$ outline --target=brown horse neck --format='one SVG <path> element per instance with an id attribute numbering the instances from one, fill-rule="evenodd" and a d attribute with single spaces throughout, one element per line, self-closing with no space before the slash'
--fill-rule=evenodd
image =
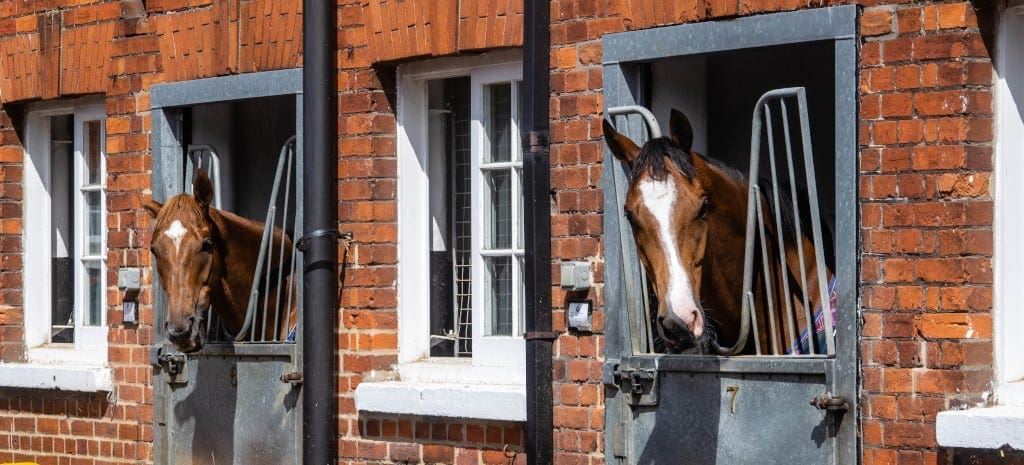
<path id="1" fill-rule="evenodd" d="M 217 255 L 220 262 L 219 273 L 211 283 L 211 299 L 213 306 L 231 333 L 237 333 L 244 323 L 255 270 L 258 258 L 258 249 L 264 228 L 262 224 L 227 211 L 210 208 L 208 218 L 213 225 L 217 235 Z"/>
<path id="2" fill-rule="evenodd" d="M 736 237 L 745 238 L 747 194 L 749 186 L 747 181 L 736 173 L 708 161 L 702 156 L 695 153 L 692 158 L 697 176 L 700 181 L 710 193 L 709 199 L 716 214 L 709 215 L 709 226 L 713 239 L 717 236 L 721 239 Z"/>

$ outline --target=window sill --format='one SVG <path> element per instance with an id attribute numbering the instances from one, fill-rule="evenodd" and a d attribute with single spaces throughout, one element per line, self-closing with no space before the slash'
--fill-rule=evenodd
<path id="1" fill-rule="evenodd" d="M 33 364 L 0 363 L 0 386 L 11 388 L 40 389 L 81 392 L 110 392 L 113 388 L 113 379 L 111 369 L 97 366 L 79 365 Z"/>
<path id="2" fill-rule="evenodd" d="M 521 422 L 526 421 L 526 394 L 524 385 L 507 385 L 394 381 L 364 382 L 357 387 L 355 394 L 355 404 L 358 411 L 393 414 Z"/>
<path id="3" fill-rule="evenodd" d="M 997 449 L 1007 446 L 1016 449 L 1024 449 L 1024 406 L 997 406 L 996 407 L 978 408 L 939 412 L 936 421 L 936 438 L 939 445 L 944 447 L 988 449 Z"/>

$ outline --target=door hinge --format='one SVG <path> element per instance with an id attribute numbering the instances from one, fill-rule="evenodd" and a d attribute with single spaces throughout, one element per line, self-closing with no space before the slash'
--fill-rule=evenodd
<path id="1" fill-rule="evenodd" d="M 649 406 L 658 405 L 658 370 L 651 368 L 634 368 L 624 367 L 618 364 L 610 365 L 605 365 L 604 383 L 608 386 L 617 388 L 624 395 L 624 399 L 628 405 Z"/>
<path id="2" fill-rule="evenodd" d="M 811 405 L 821 410 L 832 412 L 845 412 L 849 410 L 849 404 L 846 399 L 840 396 L 837 396 L 826 393 L 826 394 L 815 398 L 810 401 Z"/>

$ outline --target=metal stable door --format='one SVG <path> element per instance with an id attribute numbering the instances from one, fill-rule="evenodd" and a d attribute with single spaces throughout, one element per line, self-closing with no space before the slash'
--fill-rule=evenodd
<path id="1" fill-rule="evenodd" d="M 857 464 L 856 304 L 854 299 L 856 278 L 856 202 L 855 45 L 856 7 L 839 7 L 605 35 L 604 40 L 604 96 L 607 109 L 651 103 L 646 63 L 684 55 L 703 55 L 744 48 L 820 41 L 834 48 L 836 73 L 834 77 L 836 261 L 838 316 L 835 323 L 835 340 L 812 355 L 778 355 L 726 356 L 658 354 L 653 351 L 653 336 L 647 313 L 647 289 L 630 227 L 622 213 L 629 171 L 606 150 L 603 175 L 606 266 L 606 356 L 602 377 L 606 388 L 606 463 L 615 465 L 650 464 Z M 618 130 L 640 144 L 653 135 L 646 118 L 628 111 L 611 119 Z M 750 115 L 754 108 L 734 109 Z"/>
<path id="2" fill-rule="evenodd" d="M 258 268 L 250 299 L 249 312 L 244 329 L 237 335 L 226 334 L 212 313 L 207 316 L 209 341 L 198 353 L 182 354 L 166 342 L 155 351 L 153 363 L 160 368 L 156 379 L 155 415 L 158 427 L 155 441 L 156 463 L 180 465 L 237 464 L 298 464 L 301 460 L 301 362 L 301 344 L 295 342 L 301 332 L 301 305 L 296 327 L 282 340 L 264 328 L 276 325 L 266 308 L 281 303 L 269 301 L 266 286 L 282 285 L 282 276 Z M 267 224 L 293 230 L 295 235 L 301 235 L 301 194 L 301 156 L 297 152 L 300 146 L 292 136 L 281 150 L 267 217 Z M 208 146 L 190 146 L 186 177 L 190 180 L 200 166 L 212 168 L 215 191 L 219 191 L 219 173 L 216 153 Z M 301 269 L 301 254 L 283 250 L 273 250 L 265 232 L 260 254 L 260 265 L 269 254 L 292 253 L 292 270 Z M 283 300 L 301 302 L 301 283 L 296 279 L 285 286 L 291 290 Z M 160 324 L 157 329 L 159 341 L 167 341 Z M 253 317 L 260 305 L 264 308 L 262 319 Z"/>

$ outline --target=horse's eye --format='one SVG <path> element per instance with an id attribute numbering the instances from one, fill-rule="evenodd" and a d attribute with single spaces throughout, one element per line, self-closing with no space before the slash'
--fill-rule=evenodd
<path id="1" fill-rule="evenodd" d="M 702 220 L 706 220 L 709 208 L 709 202 L 707 198 L 708 197 L 704 197 L 699 211 L 697 217 Z"/>
<path id="2" fill-rule="evenodd" d="M 201 246 L 201 251 L 204 252 L 209 252 L 213 250 L 214 246 L 213 240 L 209 238 L 205 238 L 202 243 Z"/>

